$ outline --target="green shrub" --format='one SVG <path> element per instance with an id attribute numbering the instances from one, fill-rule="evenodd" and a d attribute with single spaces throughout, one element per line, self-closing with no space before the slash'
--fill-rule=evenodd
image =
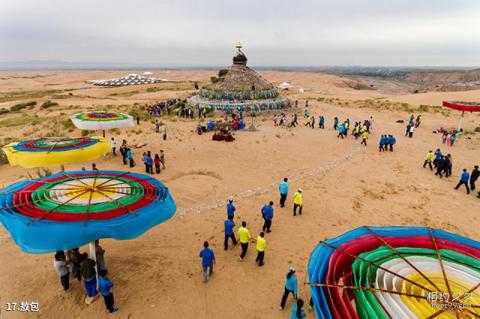
<path id="1" fill-rule="evenodd" d="M 17 112 L 28 107 L 32 107 L 36 105 L 38 103 L 34 101 L 30 101 L 32 102 L 20 103 L 15 105 L 10 108 L 10 111 L 13 112 Z"/>
<path id="2" fill-rule="evenodd" d="M 4 114 L 9 113 L 9 110 L 5 109 L 6 108 L 1 108 L 0 111 L 0 115 Z"/>
<path id="3" fill-rule="evenodd" d="M 70 129 L 74 129 L 75 127 L 70 119 L 65 119 L 67 120 L 62 121 L 63 127 L 68 130 Z"/>
<path id="4" fill-rule="evenodd" d="M 57 102 L 53 102 L 49 100 L 45 102 L 41 105 L 42 110 L 43 109 L 46 109 L 51 107 L 53 106 L 57 106 L 58 104 Z"/>

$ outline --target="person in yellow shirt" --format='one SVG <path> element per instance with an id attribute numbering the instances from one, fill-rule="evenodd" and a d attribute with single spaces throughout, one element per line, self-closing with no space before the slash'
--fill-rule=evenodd
<path id="1" fill-rule="evenodd" d="M 267 242 L 266 241 L 264 237 L 264 232 L 260 232 L 260 233 L 256 240 L 256 248 L 258 253 L 256 258 L 256 262 L 258 265 L 260 267 L 264 265 L 264 255 Z"/>
<path id="2" fill-rule="evenodd" d="M 364 131 L 362 134 L 362 140 L 361 144 L 365 144 L 363 145 L 367 146 L 367 141 L 369 136 L 368 131 Z"/>
<path id="3" fill-rule="evenodd" d="M 300 187 L 294 195 L 294 202 L 293 211 L 293 215 L 296 216 L 297 208 L 299 208 L 299 215 L 303 214 L 302 213 L 303 203 L 302 193 L 302 189 Z"/>
<path id="4" fill-rule="evenodd" d="M 244 220 L 241 227 L 239 227 L 238 232 L 239 239 L 241 246 L 242 251 L 240 257 L 241 262 L 244 258 L 247 252 L 250 238 L 250 234 L 248 229 L 246 227 L 247 224 Z"/>
<path id="5" fill-rule="evenodd" d="M 430 150 L 426 155 L 424 165 L 423 163 L 423 168 L 425 168 L 428 163 L 430 170 L 433 170 L 432 164 L 434 156 L 434 154 L 432 150 Z"/>

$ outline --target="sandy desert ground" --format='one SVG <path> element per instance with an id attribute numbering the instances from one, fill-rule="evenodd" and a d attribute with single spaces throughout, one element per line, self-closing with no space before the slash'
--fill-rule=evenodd
<path id="1" fill-rule="evenodd" d="M 414 109 L 422 105 L 438 106 L 443 99 L 479 100 L 480 91 L 409 94 L 402 92 L 395 94 L 369 90 L 355 90 L 345 84 L 345 78 L 323 74 L 267 71 L 260 74 L 274 83 L 290 82 L 296 87 L 286 93 L 302 107 L 286 111 L 302 113 L 304 100 L 309 99 L 312 114 L 326 116 L 326 130 L 299 127 L 291 130 L 274 127 L 269 113 L 256 119 L 257 132 L 237 132 L 233 143 L 212 142 L 210 134 L 200 136 L 193 132 L 199 120 L 163 119 L 169 132 L 169 139 L 164 143 L 150 122 L 143 121 L 139 127 L 113 135 L 118 139 L 125 138 L 131 143 L 149 141 L 146 147 L 134 152 L 138 160 L 142 151 L 165 149 L 167 168 L 158 176 L 169 188 L 178 206 L 177 216 L 133 241 L 102 240 L 110 275 L 116 286 L 114 293 L 120 311 L 117 318 L 206 318 L 289 318 L 289 311 L 278 311 L 286 271 L 292 265 L 296 265 L 301 297 L 308 300 L 309 292 L 304 282 L 309 254 L 319 241 L 362 225 L 419 225 L 436 227 L 480 240 L 480 199 L 453 188 L 463 167 L 470 169 L 480 163 L 480 134 L 472 132 L 480 123 L 480 117 L 475 114 L 466 114 L 465 127 L 469 133 L 447 150 L 433 130 L 441 126 L 455 128 L 459 115 L 454 112 L 423 112 L 422 123 L 412 139 L 404 138 L 404 125 L 395 122 L 410 115 L 404 110 L 360 107 L 338 101 L 374 100 L 403 103 Z M 127 72 L 84 71 L 38 71 L 34 72 L 0 72 L 0 107 L 8 108 L 19 102 L 53 100 L 60 105 L 44 110 L 38 108 L 0 115 L 0 140 L 23 139 L 53 132 L 74 136 L 80 134 L 78 130 L 69 131 L 62 124 L 70 114 L 86 109 L 130 110 L 135 102 L 142 104 L 177 97 L 184 98 L 194 92 L 192 83 L 159 84 L 108 89 L 91 87 L 83 82 L 88 79 L 107 78 L 123 75 Z M 2 227 L 0 233 L 0 318 L 106 318 L 102 299 L 88 306 L 83 301 L 83 291 L 77 282 L 73 282 L 73 290 L 65 294 L 52 265 L 53 255 L 33 255 L 22 253 Z M 261 231 L 262 221 L 259 209 L 270 200 L 278 201 L 277 188 L 270 186 L 284 177 L 292 178 L 291 189 L 302 187 L 304 194 L 304 215 L 293 218 L 292 213 L 292 196 L 288 198 L 286 209 L 276 206 L 272 232 L 266 236 L 268 243 L 264 268 L 255 267 L 255 253 L 252 245 L 244 262 L 238 262 L 239 247 L 223 251 L 223 223 L 226 208 L 204 208 L 226 202 L 227 197 L 238 195 L 236 223 L 246 220 L 253 236 Z M 351 137 L 344 140 L 338 139 L 332 127 L 333 116 L 358 120 L 374 116 L 375 124 L 367 148 Z M 422 166 L 425 152 L 439 147 L 453 155 L 453 177 L 441 180 Z M 201 268 L 198 254 L 204 240 L 210 241 L 217 258 L 215 274 L 207 286 L 201 282 Z M 175 80 L 207 82 L 213 71 L 157 71 L 154 76 Z M 6 302 L 37 301 L 41 311 L 35 315 L 5 311 Z M 27 174 L 25 169 L 0 165 L 0 185 L 7 185 Z M 379 153 L 377 145 L 380 134 L 392 133 L 398 138 L 394 153 Z M 95 162 L 100 169 L 124 169 L 120 159 L 109 155 Z M 66 169 L 78 169 L 92 163 L 79 163 Z M 297 93 L 300 87 L 307 89 L 303 94 Z M 133 170 L 141 172 L 143 167 L 139 165 Z M 162 88 L 147 92 L 148 87 Z M 294 304 L 290 298 L 288 309 Z"/>

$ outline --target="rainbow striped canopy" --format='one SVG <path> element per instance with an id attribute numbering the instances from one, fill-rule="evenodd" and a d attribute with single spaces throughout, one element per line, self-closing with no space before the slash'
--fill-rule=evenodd
<path id="1" fill-rule="evenodd" d="M 59 138 L 55 137 L 37 138 L 19 142 L 14 142 L 7 145 L 2 148 L 6 154 L 10 164 L 14 166 L 18 165 L 27 168 L 57 166 L 66 164 L 92 160 L 97 158 L 109 152 L 110 148 L 109 142 L 105 138 L 99 137 L 87 137 L 71 138 L 63 137 Z"/>
<path id="2" fill-rule="evenodd" d="M 90 112 L 78 113 L 71 116 L 71 120 L 76 127 L 83 130 L 107 130 L 117 128 L 128 128 L 134 126 L 133 118 L 129 115 L 123 113 L 119 113 L 105 112 L 100 111 L 98 112 Z"/>
<path id="3" fill-rule="evenodd" d="M 19 181 L 0 191 L 0 221 L 23 251 L 31 253 L 43 253 L 69 249 L 81 246 L 100 238 L 111 238 L 123 240 L 138 237 L 152 227 L 169 219 L 175 214 L 176 206 L 166 187 L 159 181 L 152 177 L 135 173 L 105 170 L 100 171 L 76 171 L 64 172 L 35 180 Z"/>
<path id="4" fill-rule="evenodd" d="M 370 319 L 381 318 L 407 319 L 420 318 L 480 318 L 480 243 L 470 239 L 444 231 L 423 227 L 362 227 L 346 233 L 338 237 L 321 242 L 312 253 L 308 265 L 308 272 L 314 306 L 317 318 L 333 318 L 337 319 L 354 318 Z"/>

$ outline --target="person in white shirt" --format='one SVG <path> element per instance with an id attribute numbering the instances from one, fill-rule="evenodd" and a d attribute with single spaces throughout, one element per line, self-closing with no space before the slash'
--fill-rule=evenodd
<path id="1" fill-rule="evenodd" d="M 70 274 L 68 266 L 68 262 L 66 261 L 66 257 L 63 251 L 57 251 L 55 255 L 55 259 L 53 264 L 56 271 L 60 277 L 61 283 L 64 290 L 64 291 L 68 291 L 69 289 L 69 276 Z"/>
<path id="2" fill-rule="evenodd" d="M 115 137 L 111 137 L 111 142 L 110 140 L 112 151 L 112 153 L 115 157 L 116 155 L 116 142 L 114 138 Z"/>

